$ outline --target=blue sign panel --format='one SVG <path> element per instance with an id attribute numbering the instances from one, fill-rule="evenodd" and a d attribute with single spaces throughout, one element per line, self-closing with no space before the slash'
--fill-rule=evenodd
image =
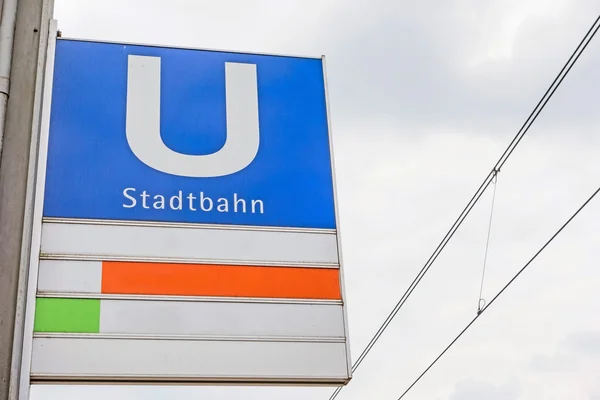
<path id="1" fill-rule="evenodd" d="M 334 200 L 322 59 L 315 59 L 126 45 L 59 39 L 56 47 L 44 208 L 44 217 L 181 222 L 288 227 L 335 228 Z"/>

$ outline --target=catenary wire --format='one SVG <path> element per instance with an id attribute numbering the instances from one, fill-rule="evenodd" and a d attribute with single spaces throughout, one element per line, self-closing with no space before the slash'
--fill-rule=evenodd
<path id="1" fill-rule="evenodd" d="M 481 312 L 481 310 L 485 305 L 485 300 L 482 298 L 485 275 L 486 268 L 489 248 L 489 244 L 491 235 L 492 221 L 494 212 L 494 208 L 496 196 L 497 184 L 497 173 L 494 178 L 493 185 L 494 185 L 489 219 L 485 249 L 483 264 L 481 281 L 480 284 L 480 289 L 478 301 L 478 308 L 477 313 Z M 481 305 L 483 300 L 483 306 Z"/>
<path id="2" fill-rule="evenodd" d="M 511 279 L 494 297 L 469 323 L 455 338 L 434 360 L 404 392 L 397 400 L 401 400 L 438 361 L 460 338 L 474 323 L 498 298 L 531 264 L 546 248 L 570 223 L 590 202 L 600 191 L 600 186 L 595 191 L 577 210 L 548 240 L 529 260 Z"/>
<path id="3" fill-rule="evenodd" d="M 570 71 L 598 30 L 598 24 L 600 17 L 599 15 L 569 58 L 526 120 L 494 166 L 444 237 L 407 289 L 353 365 L 351 371 L 355 372 L 406 301 L 427 272 L 473 208 L 497 175 L 538 116 Z M 338 386 L 329 399 L 334 400 L 345 386 Z"/>

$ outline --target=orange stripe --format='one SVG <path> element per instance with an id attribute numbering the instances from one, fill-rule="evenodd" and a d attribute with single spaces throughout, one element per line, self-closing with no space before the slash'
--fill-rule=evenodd
<path id="1" fill-rule="evenodd" d="M 273 298 L 340 299 L 339 269 L 281 267 L 213 265 L 126 262 L 103 262 L 102 275 L 102 293 L 110 294 L 171 295 L 194 296 L 254 297 Z"/>

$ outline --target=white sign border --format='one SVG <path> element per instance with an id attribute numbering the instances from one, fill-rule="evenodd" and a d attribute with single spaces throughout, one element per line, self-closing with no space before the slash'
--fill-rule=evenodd
<path id="1" fill-rule="evenodd" d="M 30 253 L 25 320 L 23 335 L 23 350 L 21 356 L 20 385 L 20 400 L 28 400 L 30 388 L 30 376 L 32 356 L 34 319 L 40 256 L 41 235 L 46 174 L 52 100 L 53 81 L 58 21 L 53 19 L 50 23 L 47 42 L 45 71 L 43 76 L 44 80 L 43 85 L 38 157 L 30 160 L 30 169 L 34 169 L 37 164 L 36 176 L 29 176 L 35 183 L 32 235 Z M 297 58 L 318 59 L 322 61 L 328 134 L 336 227 L 335 231 L 339 261 L 339 272 L 340 286 L 343 309 L 343 319 L 345 340 L 348 382 L 352 377 L 352 362 L 350 353 L 349 332 L 346 302 L 346 298 L 340 229 L 340 222 L 336 176 L 335 171 L 334 149 L 328 85 L 325 56 L 313 56 L 291 55 L 188 47 L 111 41 L 61 37 L 61 39 L 66 40 L 125 45 L 156 47 L 186 50 L 215 51 L 231 53 Z M 102 383 L 119 384 L 137 384 L 131 381 L 115 381 Z M 263 385 L 281 385 L 281 383 L 263 383 Z M 141 386 L 149 382 L 140 381 Z M 294 386 L 298 383 L 289 383 Z M 161 384 L 170 385 L 166 382 Z M 51 382 L 55 384 L 61 382 Z M 239 383 L 244 385 L 249 383 Z"/>

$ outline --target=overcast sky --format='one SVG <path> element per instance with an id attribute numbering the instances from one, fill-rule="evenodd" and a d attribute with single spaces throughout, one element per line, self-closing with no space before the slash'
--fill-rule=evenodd
<path id="1" fill-rule="evenodd" d="M 64 36 L 132 42 L 291 54 L 326 55 L 334 135 L 352 357 L 356 359 L 505 148 L 600 11 L 599 0 L 212 0 L 56 0 L 55 17 Z M 600 245 L 600 197 L 581 214 L 408 395 L 407 400 L 506 400 L 523 399 L 600 400 Z M 594 40 L 499 175 L 495 210 L 483 298 L 490 299 L 600 184 L 600 38 Z M 339 400 L 396 399 L 476 313 L 491 197 L 489 190 L 340 396 Z M 31 400 L 220 399 L 294 399 L 328 400 L 332 388 L 281 388 L 203 387 L 199 388 L 47 386 L 34 388 Z"/>

